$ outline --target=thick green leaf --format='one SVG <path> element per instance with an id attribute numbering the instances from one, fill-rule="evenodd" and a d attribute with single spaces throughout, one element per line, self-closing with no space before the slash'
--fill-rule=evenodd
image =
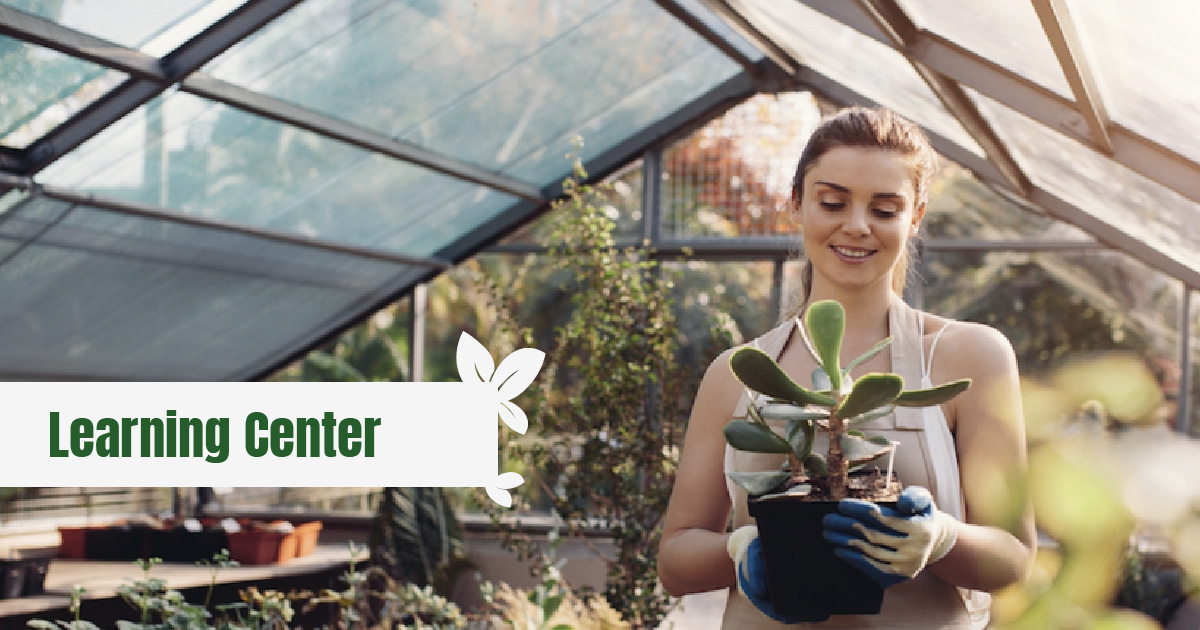
<path id="1" fill-rule="evenodd" d="M 897 406 L 912 407 L 926 407 L 941 404 L 955 397 L 968 389 L 972 382 L 969 378 L 950 382 L 930 389 L 911 390 L 902 392 L 895 402 Z"/>
<path id="2" fill-rule="evenodd" d="M 844 398 L 837 412 L 839 417 L 846 418 L 852 418 L 872 411 L 880 407 L 892 404 L 900 394 L 903 389 L 903 378 L 897 374 L 889 373 L 870 373 L 858 379 L 850 393 Z"/>
<path id="3" fill-rule="evenodd" d="M 543 615 L 543 619 L 548 621 L 555 613 L 561 605 L 564 598 L 560 594 L 547 598 L 542 608 Z"/>
<path id="4" fill-rule="evenodd" d="M 845 458 L 850 465 L 857 465 L 871 460 L 879 456 L 891 451 L 895 448 L 890 442 L 886 444 L 879 444 L 859 436 L 847 433 L 841 437 L 841 444 Z"/>
<path id="5" fill-rule="evenodd" d="M 792 420 L 813 420 L 821 418 L 827 418 L 830 414 L 825 411 L 814 411 L 788 403 L 770 403 L 765 405 L 758 411 L 762 418 L 769 420 L 791 421 Z"/>
<path id="6" fill-rule="evenodd" d="M 776 434 L 764 425 L 757 424 L 740 420 L 735 420 L 727 424 L 724 429 L 724 434 L 729 445 L 736 449 L 749 452 L 768 453 L 787 453 L 791 451 L 791 447 L 787 440 Z"/>
<path id="7" fill-rule="evenodd" d="M 803 459 L 803 464 L 808 472 L 813 476 L 823 477 L 828 476 L 829 472 L 827 462 L 824 456 L 819 453 L 810 453 L 807 457 Z"/>
<path id="8" fill-rule="evenodd" d="M 806 324 L 822 366 L 830 380 L 830 389 L 838 391 L 841 386 L 840 352 L 845 328 L 845 311 L 841 304 L 833 300 L 821 300 L 811 305 L 806 314 Z"/>
<path id="9" fill-rule="evenodd" d="M 759 495 L 769 492 L 790 478 L 791 474 L 786 471 L 771 471 L 737 472 L 726 472 L 727 476 L 745 490 L 748 494 Z"/>
<path id="10" fill-rule="evenodd" d="M 806 496 L 812 493 L 812 486 L 809 484 L 797 484 L 782 492 L 772 493 L 761 498 L 765 499 L 783 497 L 793 497 Z"/>
<path id="11" fill-rule="evenodd" d="M 830 407 L 837 403 L 832 396 L 807 390 L 796 384 L 779 366 L 771 357 L 759 349 L 751 347 L 743 347 L 734 352 L 730 359 L 730 366 L 736 377 L 744 384 L 753 390 L 774 398 L 794 403 L 801 406 L 816 405 Z"/>
<path id="12" fill-rule="evenodd" d="M 871 359 L 893 342 L 893 337 L 889 336 L 880 341 L 868 351 L 851 361 L 843 370 L 843 376 L 848 376 L 851 371 L 860 365 Z"/>
<path id="13" fill-rule="evenodd" d="M 814 389 L 819 391 L 824 390 L 832 391 L 832 384 L 828 375 L 822 367 L 819 366 L 812 371 L 812 382 Z"/>
<path id="14" fill-rule="evenodd" d="M 815 437 L 816 430 L 815 425 L 812 419 L 795 419 L 788 421 L 786 436 L 797 458 L 802 461 L 811 453 Z"/>
<path id="15" fill-rule="evenodd" d="M 894 404 L 885 406 L 863 414 L 850 418 L 844 420 L 849 424 L 855 424 L 868 422 L 887 415 L 893 412 L 895 408 Z"/>

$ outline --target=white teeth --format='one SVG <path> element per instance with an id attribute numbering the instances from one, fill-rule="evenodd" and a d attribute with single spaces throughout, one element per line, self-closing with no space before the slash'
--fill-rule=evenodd
<path id="1" fill-rule="evenodd" d="M 842 255 L 854 258 L 863 258 L 873 253 L 869 250 L 852 250 L 839 247 L 834 247 L 833 249 Z"/>

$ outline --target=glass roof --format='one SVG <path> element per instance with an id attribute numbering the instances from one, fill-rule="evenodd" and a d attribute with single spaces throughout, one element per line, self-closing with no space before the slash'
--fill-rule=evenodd
<path id="1" fill-rule="evenodd" d="M 56 127 L 75 113 L 101 96 L 126 77 L 123 73 L 106 69 L 90 62 L 73 58 L 53 50 L 30 44 L 0 35 L 0 85 L 6 86 L 0 92 L 0 146 L 21 150 Z M 37 81 L 29 81 L 28 77 L 37 77 Z"/>
<path id="2" fill-rule="evenodd" d="M 6 296 L 0 307 L 0 374 L 34 375 L 68 373 L 96 378 L 202 380 L 231 378 L 307 335 L 314 326 L 369 296 L 379 285 L 405 270 L 402 266 L 146 218 L 124 216 L 41 198 L 29 198 L 3 215 L 0 225 L 0 289 Z"/>
<path id="3" fill-rule="evenodd" d="M 1168 146 L 1194 160 L 1200 160 L 1200 146 L 1192 140 L 1200 135 L 1200 68 L 1195 61 L 1200 55 L 1200 44 L 1196 36 L 1196 26 L 1200 21 L 1200 4 L 1174 0 L 1149 0 L 1133 3 L 1110 0 L 1088 0 L 1068 2 L 1095 59 L 1094 66 L 1110 114 L 1115 121 Z"/>
<path id="4" fill-rule="evenodd" d="M 495 171 L 536 182 L 554 179 L 565 172 L 562 156 L 574 135 L 583 134 L 593 156 L 624 138 L 630 129 L 648 127 L 681 102 L 690 101 L 738 71 L 735 64 L 652 2 L 623 0 L 605 2 L 550 0 L 523 2 L 413 4 L 378 1 L 347 4 L 338 0 L 310 0 L 212 62 L 206 70 L 217 77 L 417 145 Z M 614 50 L 638 50 L 643 58 L 633 65 L 612 54 Z M 395 33 L 412 33 L 412 37 L 397 38 Z M 588 99 L 576 98 L 586 89 Z"/>
<path id="5" fill-rule="evenodd" d="M 498 0 L 486 2 L 267 0 L 0 0 L 13 23 L 0 27 L 0 247 L 0 379 L 34 373 L 43 377 L 220 379 L 261 375 L 340 328 L 345 328 L 443 266 L 498 240 L 527 221 L 568 172 L 573 137 L 584 137 L 583 160 L 594 174 L 615 173 L 647 152 L 668 149 L 706 121 L 757 92 L 815 90 L 820 98 L 850 101 L 849 93 L 891 107 L 941 137 L 987 187 L 952 178 L 940 197 L 969 211 L 929 219 L 928 236 L 955 241 L 1102 241 L 1200 289 L 1200 192 L 1184 190 L 1191 174 L 1199 181 L 1200 72 L 1191 61 L 1200 51 L 1189 29 L 1200 13 L 1178 1 L 1069 0 L 1080 55 L 1099 85 L 1098 104 L 1111 118 L 1114 153 L 1107 157 L 1047 127 L 1052 124 L 1086 136 L 1086 123 L 1030 4 L 902 0 L 878 16 L 915 43 L 895 48 L 858 6 L 830 0 Z M 57 51 L 81 50 L 72 30 L 113 44 L 90 59 L 145 68 L 183 45 L 200 76 L 134 81 L 118 70 Z M 912 64 L 924 63 L 963 87 L 933 93 Z M 628 183 L 632 225 L 640 225 L 642 187 Z M 1010 153 L 1034 189 L 1014 184 L 1003 154 Z M 726 238 L 765 239 L 770 231 L 746 229 Z M 832 95 L 802 81 L 819 73 Z M 974 138 L 998 137 L 988 156 Z M 1003 105 L 979 94 L 1005 94 Z M 1182 195 L 1155 181 L 1175 182 Z"/>
<path id="6" fill-rule="evenodd" d="M 123 0 L 118 3 L 108 0 L 0 0 L 0 3 L 43 18 L 84 33 L 156 56 L 163 56 L 202 31 L 242 4 L 244 0 Z"/>
<path id="7" fill-rule="evenodd" d="M 1200 242 L 1200 206 L 1166 188 L 1135 173 L 1056 133 L 1046 133 L 1039 125 L 976 93 L 969 92 L 976 103 L 1013 150 L 1036 184 L 1140 241 L 1198 270 L 1200 266 L 1194 244 Z"/>
<path id="8" fill-rule="evenodd" d="M 906 59 L 893 49 L 861 34 L 837 21 L 798 2 L 780 2 L 776 0 L 743 0 L 747 17 L 775 42 L 794 55 L 798 61 L 866 97 L 890 107 L 899 113 L 937 132 L 978 156 L 983 156 L 983 152 L 955 118 L 950 115 Z"/>
<path id="9" fill-rule="evenodd" d="M 125 118 L 43 172 L 42 182 L 134 202 L 169 207 L 178 211 L 339 242 L 376 247 L 410 255 L 428 256 L 451 242 L 460 229 L 476 227 L 516 201 L 512 197 L 280 123 L 180 92 L 155 100 Z M 457 229 L 449 234 L 436 228 L 452 221 Z"/>
<path id="10" fill-rule="evenodd" d="M 1071 91 L 1051 46 L 1045 37 L 1032 2 L 981 2 L 973 4 L 968 12 L 960 0 L 903 0 L 902 5 L 907 8 L 917 25 L 956 43 L 1054 91 L 1064 97 L 1071 98 Z"/>

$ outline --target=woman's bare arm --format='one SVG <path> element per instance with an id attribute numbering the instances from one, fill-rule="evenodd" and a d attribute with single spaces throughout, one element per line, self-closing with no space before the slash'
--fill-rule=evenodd
<path id="1" fill-rule="evenodd" d="M 1000 332 L 979 324 L 956 323 L 945 334 L 934 375 L 935 383 L 969 376 L 973 381 L 972 387 L 952 402 L 948 417 L 954 417 L 956 443 L 965 502 L 966 522 L 959 531 L 957 542 L 948 555 L 928 569 L 949 583 L 966 588 L 993 591 L 1026 579 L 1036 553 L 1036 538 L 1032 510 L 1026 505 L 1016 507 L 1022 512 L 1014 516 L 995 504 L 1006 500 L 995 491 L 1024 482 L 1026 471 L 1026 444 L 1016 358 L 1010 343 Z"/>
<path id="2" fill-rule="evenodd" d="M 666 591 L 674 596 L 734 586 L 734 566 L 726 551 L 726 525 L 730 510 L 723 469 L 725 447 L 724 426 L 730 419 L 743 388 L 729 369 L 730 350 L 725 352 L 710 365 L 702 381 L 692 409 L 673 491 L 665 519 L 658 560 L 659 577 Z"/>

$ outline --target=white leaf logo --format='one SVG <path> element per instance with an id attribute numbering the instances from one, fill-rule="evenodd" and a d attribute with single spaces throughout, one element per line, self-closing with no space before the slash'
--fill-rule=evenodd
<path id="1" fill-rule="evenodd" d="M 491 381 L 495 368 L 494 360 L 485 347 L 469 334 L 462 332 L 457 348 L 457 365 L 461 381 L 465 383 L 483 383 Z"/>
<path id="2" fill-rule="evenodd" d="M 495 481 L 493 486 L 487 487 L 485 489 L 489 497 L 498 504 L 507 508 L 512 507 L 512 497 L 508 490 L 521 485 L 524 481 L 520 474 L 513 472 L 508 472 L 499 475 Z"/>
<path id="3" fill-rule="evenodd" d="M 522 392 L 531 384 L 538 374 L 544 360 L 545 352 L 532 348 L 523 348 L 514 352 L 502 361 L 491 382 L 497 386 L 497 390 L 502 400 L 510 401 Z"/>
<path id="4" fill-rule="evenodd" d="M 528 418 L 524 411 L 514 404 L 506 401 L 501 403 L 501 408 L 499 414 L 502 421 L 513 430 L 521 435 L 525 434 L 528 428 Z"/>
<path id="5" fill-rule="evenodd" d="M 490 487 L 485 488 L 485 489 L 489 497 L 495 502 L 501 506 L 507 508 L 512 507 L 512 498 L 510 493 L 506 490 Z"/>
<path id="6" fill-rule="evenodd" d="M 498 476 L 494 487 L 505 489 L 512 489 L 522 484 L 524 480 L 520 474 L 515 472 L 507 472 Z"/>

